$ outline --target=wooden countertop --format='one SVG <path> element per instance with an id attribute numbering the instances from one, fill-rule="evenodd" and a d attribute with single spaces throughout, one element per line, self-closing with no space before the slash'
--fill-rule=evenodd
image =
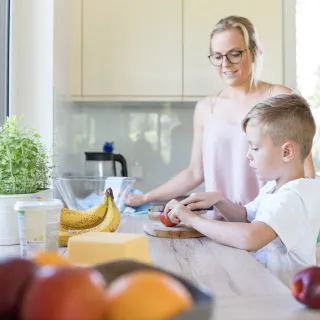
<path id="1" fill-rule="evenodd" d="M 208 238 L 178 239 L 159 238 L 148 236 L 151 257 L 155 265 L 183 276 L 195 283 L 206 286 L 216 297 L 214 320 L 261 320 L 290 320 L 313 320 L 320 319 L 320 311 L 313 311 L 307 309 L 293 298 L 289 289 L 272 274 L 260 264 L 246 251 L 220 245 Z M 127 233 L 137 233 L 144 234 L 143 223 L 147 216 L 128 217 L 123 217 L 118 232 Z M 0 246 L 0 257 L 19 256 L 20 252 L 19 246 Z M 60 254 L 65 254 L 67 248 L 59 248 Z"/>
<path id="2" fill-rule="evenodd" d="M 313 320 L 320 319 L 320 311 L 309 310 L 295 300 L 292 296 L 290 290 L 271 273 L 259 263 L 246 251 L 220 245 L 208 238 L 178 239 L 159 238 L 148 236 L 151 257 L 155 265 L 184 276 L 193 282 L 206 286 L 216 297 L 214 320 Z M 143 221 L 148 218 L 142 215 L 135 217 L 124 217 L 117 232 L 130 233 L 139 233 L 144 234 L 143 227 Z"/>
<path id="3" fill-rule="evenodd" d="M 289 294 L 289 289 L 271 274 L 268 270 L 263 267 L 254 259 L 246 251 L 220 245 L 208 238 L 178 239 L 161 238 L 149 236 L 149 245 L 151 257 L 155 265 L 184 276 L 195 283 L 201 284 L 207 286 L 217 297 L 234 297 L 248 295 L 271 294 Z M 145 234 L 143 230 L 143 222 L 148 216 L 139 216 L 135 217 L 124 217 L 117 232 L 132 233 L 138 233 Z"/>

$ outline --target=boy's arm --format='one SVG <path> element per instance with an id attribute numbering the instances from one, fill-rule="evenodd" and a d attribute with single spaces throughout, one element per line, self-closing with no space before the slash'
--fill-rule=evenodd
<path id="1" fill-rule="evenodd" d="M 199 210 L 204 208 L 208 208 L 213 205 L 217 208 L 225 220 L 231 222 L 248 222 L 247 216 L 247 212 L 246 208 L 240 205 L 234 203 L 225 197 L 219 192 L 215 191 L 216 192 L 211 192 L 193 193 L 187 198 L 181 201 L 181 203 L 187 206 L 191 210 Z M 254 203 L 255 201 L 251 202 Z"/>
<path id="2" fill-rule="evenodd" d="M 271 227 L 264 223 L 259 221 L 250 223 L 224 222 L 205 219 L 199 216 L 194 216 L 191 220 L 191 227 L 199 231 L 199 232 L 221 244 L 245 250 L 250 251 L 259 250 L 272 241 L 277 238 L 277 234 Z"/>
<path id="3" fill-rule="evenodd" d="M 221 196 L 220 200 L 215 204 L 215 206 L 219 211 L 226 221 L 233 222 L 243 222 L 248 223 L 247 214 L 246 208 L 240 205 L 234 203 L 228 199 L 222 196 Z"/>

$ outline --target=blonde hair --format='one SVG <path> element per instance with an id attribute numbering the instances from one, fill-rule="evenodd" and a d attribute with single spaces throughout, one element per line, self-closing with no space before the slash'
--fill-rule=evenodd
<path id="1" fill-rule="evenodd" d="M 236 29 L 240 31 L 243 36 L 245 41 L 246 47 L 252 54 L 253 58 L 252 69 L 252 74 L 251 85 L 257 86 L 258 82 L 258 76 L 259 76 L 262 63 L 262 59 L 263 51 L 257 32 L 250 20 L 244 17 L 238 16 L 228 16 L 228 17 L 221 19 L 215 26 L 211 33 L 210 38 L 210 54 L 212 54 L 211 41 L 213 37 L 216 33 L 221 32 L 232 29 Z"/>
<path id="2" fill-rule="evenodd" d="M 256 121 L 259 125 L 263 125 L 275 145 L 282 145 L 287 139 L 296 142 L 300 148 L 300 157 L 303 162 L 311 152 L 313 140 L 316 130 L 315 120 L 314 119 L 308 102 L 300 95 L 292 93 L 293 94 L 282 94 L 272 97 L 254 106 L 245 117 L 242 122 L 242 127 L 245 132 L 248 124 L 252 120 Z"/>

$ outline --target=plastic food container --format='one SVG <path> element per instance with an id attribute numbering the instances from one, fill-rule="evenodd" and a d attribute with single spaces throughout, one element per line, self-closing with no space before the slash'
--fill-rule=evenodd
<path id="1" fill-rule="evenodd" d="M 40 200 L 18 201 L 15 203 L 14 208 L 17 212 L 20 243 L 21 257 L 30 257 L 38 251 L 58 251 L 58 237 L 59 233 L 61 209 L 63 208 L 63 204 L 59 199 L 55 199 L 48 201 Z"/>

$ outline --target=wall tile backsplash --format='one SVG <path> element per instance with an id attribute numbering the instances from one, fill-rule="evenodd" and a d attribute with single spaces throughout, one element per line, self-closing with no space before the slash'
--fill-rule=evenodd
<path id="1" fill-rule="evenodd" d="M 194 102 L 76 102 L 69 102 L 64 105 L 60 104 L 56 106 L 54 115 L 56 144 L 55 149 L 58 161 L 58 166 L 56 171 L 57 175 L 85 175 L 85 151 L 102 151 L 103 145 L 106 141 L 114 141 L 114 153 L 119 153 L 123 155 L 127 162 L 129 176 L 137 177 L 135 187 L 145 192 L 161 184 L 180 171 L 188 166 L 192 147 Z M 117 175 L 120 175 L 120 163 L 117 167 Z M 202 185 L 196 190 L 203 190 Z"/>

